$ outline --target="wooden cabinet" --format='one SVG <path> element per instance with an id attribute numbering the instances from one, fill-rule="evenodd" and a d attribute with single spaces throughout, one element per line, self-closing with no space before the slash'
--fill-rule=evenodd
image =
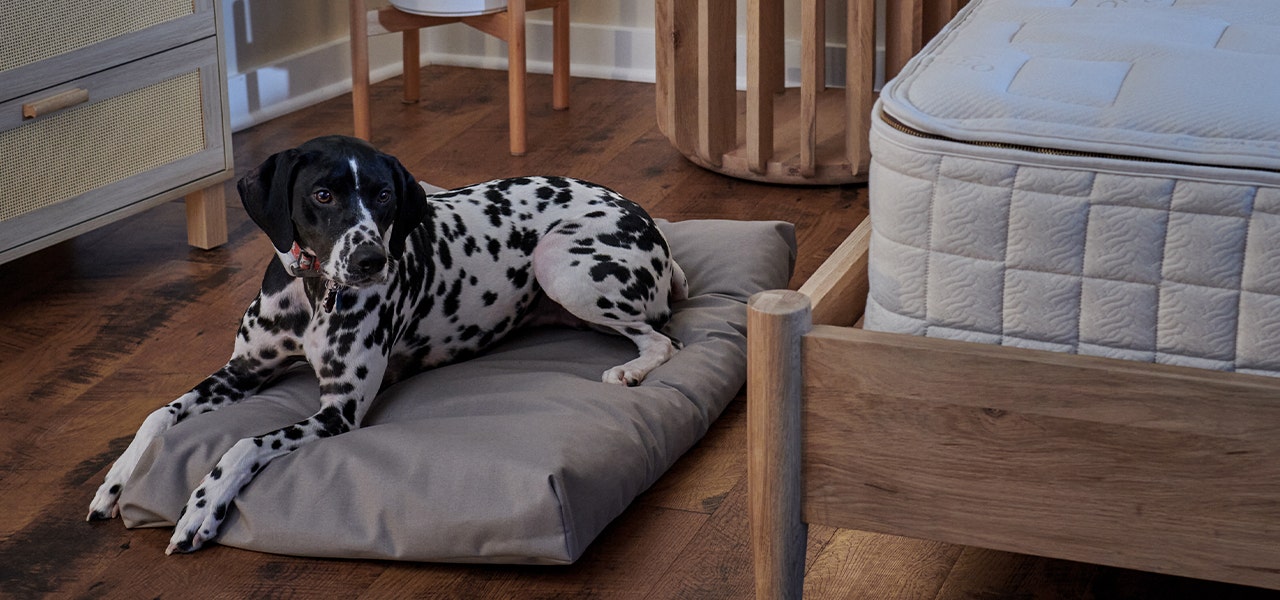
<path id="1" fill-rule="evenodd" d="M 232 175 L 231 141 L 227 107 L 221 14 L 216 0 L 115 0 L 100 2 L 57 0 L 50 2 L 11 2 L 0 16 L 0 262 L 12 259 L 169 200 L 186 196 L 190 244 L 206 249 L 226 241 L 225 203 L 222 183 Z"/>

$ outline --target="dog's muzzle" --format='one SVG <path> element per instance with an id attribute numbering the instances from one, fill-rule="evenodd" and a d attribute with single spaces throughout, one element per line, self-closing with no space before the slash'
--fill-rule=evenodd
<path id="1" fill-rule="evenodd" d="M 380 279 L 387 264 L 387 254 L 381 247 L 370 244 L 366 244 L 357 247 L 351 254 L 348 263 L 348 270 L 352 278 L 361 278 L 371 280 Z"/>

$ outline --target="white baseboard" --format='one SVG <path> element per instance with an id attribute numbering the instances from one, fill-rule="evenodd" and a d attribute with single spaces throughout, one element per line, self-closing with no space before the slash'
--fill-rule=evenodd
<path id="1" fill-rule="evenodd" d="M 351 92 L 350 45 L 346 39 L 340 39 L 244 72 L 228 74 L 231 129 L 238 131 L 300 109 Z M 571 31 L 571 76 L 653 83 L 656 77 L 655 33 L 649 29 L 580 24 L 573 24 Z M 421 64 L 435 64 L 505 70 L 507 65 L 505 43 L 461 25 L 450 25 L 423 30 Z M 374 36 L 370 41 L 371 80 L 377 82 L 402 74 L 399 34 Z M 534 73 L 551 73 L 551 22 L 529 19 L 527 69 Z M 827 48 L 828 86 L 843 86 L 844 47 Z M 799 64 L 799 44 L 788 41 L 786 51 L 787 65 Z M 739 89 L 745 89 L 745 60 L 738 60 Z M 798 85 L 799 69 L 788 67 L 787 72 L 788 85 Z M 745 38 L 738 39 L 738 56 L 745 56 Z"/>

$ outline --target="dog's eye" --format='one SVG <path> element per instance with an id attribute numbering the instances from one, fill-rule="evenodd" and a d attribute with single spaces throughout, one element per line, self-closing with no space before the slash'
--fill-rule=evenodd
<path id="1" fill-rule="evenodd" d="M 386 202 L 391 199 L 392 195 L 391 191 L 383 189 L 377 196 L 377 202 Z"/>
<path id="2" fill-rule="evenodd" d="M 313 197 L 317 202 L 326 204 L 332 201 L 332 195 L 330 191 L 325 189 L 321 189 L 313 192 Z"/>

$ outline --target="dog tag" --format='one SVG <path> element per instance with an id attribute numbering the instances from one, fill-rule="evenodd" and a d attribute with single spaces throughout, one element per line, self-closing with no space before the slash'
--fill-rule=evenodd
<path id="1" fill-rule="evenodd" d="M 322 301 L 325 312 L 332 312 L 337 303 L 337 299 L 340 293 L 335 283 L 331 281 L 326 281 L 326 292 Z"/>

